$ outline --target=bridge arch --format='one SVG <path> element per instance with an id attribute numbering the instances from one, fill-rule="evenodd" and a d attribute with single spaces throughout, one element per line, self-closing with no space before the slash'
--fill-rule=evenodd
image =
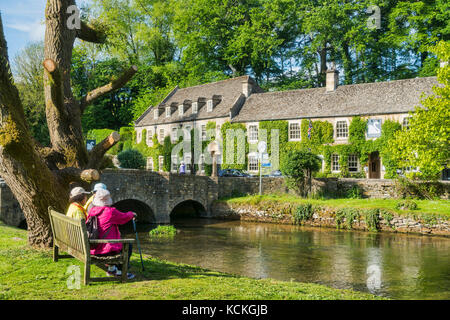
<path id="1" fill-rule="evenodd" d="M 120 211 L 125 212 L 132 211 L 137 214 L 137 221 L 141 223 L 157 223 L 155 214 L 153 210 L 149 205 L 142 201 L 134 199 L 125 199 L 117 202 L 112 205 Z"/>
<path id="2" fill-rule="evenodd" d="M 207 215 L 207 210 L 205 205 L 198 201 L 193 199 L 186 199 L 178 202 L 170 211 L 170 220 L 180 219 L 185 218 L 190 218 L 203 217 Z"/>

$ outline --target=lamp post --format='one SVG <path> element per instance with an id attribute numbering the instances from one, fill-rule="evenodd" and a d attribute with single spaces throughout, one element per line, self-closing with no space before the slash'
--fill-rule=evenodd
<path id="1" fill-rule="evenodd" d="M 212 177 L 216 177 L 218 176 L 217 171 L 217 156 L 221 155 L 219 145 L 217 141 L 212 141 L 208 146 L 208 151 L 211 155 L 212 159 Z"/>

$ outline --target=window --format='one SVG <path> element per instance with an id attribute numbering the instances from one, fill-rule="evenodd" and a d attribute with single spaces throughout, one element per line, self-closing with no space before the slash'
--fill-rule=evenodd
<path id="1" fill-rule="evenodd" d="M 409 121 L 410 117 L 405 117 L 404 119 L 403 117 L 402 127 L 406 129 L 407 130 L 409 130 Z"/>
<path id="2" fill-rule="evenodd" d="M 208 100 L 207 103 L 207 112 L 212 112 L 213 110 L 213 102 L 212 100 Z"/>
<path id="3" fill-rule="evenodd" d="M 205 158 L 204 154 L 202 154 L 200 155 L 199 164 L 199 171 L 202 173 L 206 172 L 205 171 Z"/>
<path id="4" fill-rule="evenodd" d="M 201 128 L 201 133 L 202 141 L 206 141 L 207 137 L 206 125 L 202 125 Z"/>
<path id="5" fill-rule="evenodd" d="M 147 132 L 147 145 L 149 146 L 153 146 L 153 132 L 150 128 Z"/>
<path id="6" fill-rule="evenodd" d="M 159 172 L 163 172 L 164 162 L 164 158 L 163 156 L 159 156 Z"/>
<path id="7" fill-rule="evenodd" d="M 340 163 L 339 165 L 340 156 L 335 154 L 333 154 L 332 157 L 332 171 L 337 172 L 335 171 L 340 171 Z"/>
<path id="8" fill-rule="evenodd" d="M 258 141 L 258 126 L 256 125 L 250 125 L 248 129 L 249 131 L 249 142 L 254 142 Z"/>
<path id="9" fill-rule="evenodd" d="M 160 139 L 158 139 L 161 144 L 163 143 L 165 136 L 165 134 L 164 129 L 160 129 L 159 138 Z"/>
<path id="10" fill-rule="evenodd" d="M 189 141 L 191 140 L 191 126 L 187 125 L 186 127 L 185 125 L 184 134 L 184 140 Z"/>
<path id="11" fill-rule="evenodd" d="M 192 102 L 192 112 L 193 114 L 197 114 L 198 112 L 198 102 L 194 102 L 193 104 Z"/>
<path id="12" fill-rule="evenodd" d="M 191 154 L 187 154 L 184 156 L 184 160 L 186 168 L 186 173 L 190 173 L 191 171 L 192 166 L 191 161 Z"/>
<path id="13" fill-rule="evenodd" d="M 259 170 L 259 160 L 256 154 L 250 154 L 248 157 L 248 170 L 254 172 Z"/>
<path id="14" fill-rule="evenodd" d="M 348 158 L 348 168 L 349 172 L 358 172 L 358 159 L 357 155 L 349 155 Z"/>
<path id="15" fill-rule="evenodd" d="M 146 166 L 147 170 L 152 171 L 154 170 L 153 159 L 152 157 L 148 157 L 147 160 L 147 164 Z"/>
<path id="16" fill-rule="evenodd" d="M 289 140 L 292 141 L 301 140 L 301 136 L 300 123 L 290 123 L 289 126 Z"/>
<path id="17" fill-rule="evenodd" d="M 346 121 L 338 121 L 336 124 L 336 138 L 348 138 L 348 126 Z"/>
<path id="18" fill-rule="evenodd" d="M 171 107 L 166 107 L 166 118 L 169 118 L 171 115 Z"/>
<path id="19" fill-rule="evenodd" d="M 159 115 L 159 111 L 160 110 L 156 109 L 154 111 L 154 119 L 158 119 Z"/>
<path id="20" fill-rule="evenodd" d="M 173 127 L 172 130 L 171 135 L 171 139 L 172 143 L 175 143 L 177 140 L 177 135 L 178 131 L 177 127 Z"/>
<path id="21" fill-rule="evenodd" d="M 137 143 L 140 143 L 142 138 L 142 131 L 138 131 L 137 134 Z"/>
<path id="22" fill-rule="evenodd" d="M 178 155 L 177 157 L 176 155 L 171 157 L 171 171 L 172 173 L 176 173 L 178 169 Z"/>
<path id="23" fill-rule="evenodd" d="M 184 112 L 184 106 L 183 105 L 179 105 L 178 110 L 179 116 L 183 116 Z"/>

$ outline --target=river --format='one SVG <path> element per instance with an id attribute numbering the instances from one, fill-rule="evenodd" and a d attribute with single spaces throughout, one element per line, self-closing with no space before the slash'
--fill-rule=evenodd
<path id="1" fill-rule="evenodd" d="M 374 233 L 354 231 L 343 231 L 327 228 L 312 228 L 288 225 L 202 219 L 176 220 L 173 225 L 179 230 L 173 240 L 151 240 L 148 233 L 155 225 L 142 225 L 138 227 L 142 251 L 153 256 L 170 261 L 194 265 L 213 270 L 256 278 L 270 278 L 287 281 L 311 282 L 342 289 L 353 289 L 395 299 L 450 299 L 450 238 L 389 233 Z"/>

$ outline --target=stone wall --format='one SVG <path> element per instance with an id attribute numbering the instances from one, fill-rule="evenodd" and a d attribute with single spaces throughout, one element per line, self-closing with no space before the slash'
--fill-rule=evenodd
<path id="1" fill-rule="evenodd" d="M 17 227 L 24 225 L 25 219 L 24 215 L 17 200 L 15 198 L 12 192 L 8 186 L 1 179 L 0 184 L 0 220 L 4 222 L 5 224 Z"/>
<path id="2" fill-rule="evenodd" d="M 289 224 L 296 224 L 293 215 L 296 205 L 285 203 L 266 203 L 256 204 L 230 203 L 222 201 L 216 201 L 212 207 L 213 217 L 223 219 L 237 219 L 245 221 L 250 221 Z M 428 221 L 419 214 L 414 215 L 399 215 L 394 213 L 390 213 L 390 218 L 386 215 L 378 214 L 378 230 L 390 232 L 426 234 L 446 236 L 450 236 L 450 221 L 442 218 L 438 218 Z M 326 227 L 337 228 L 337 223 L 336 208 L 324 207 L 316 207 L 312 216 L 309 220 L 302 222 L 303 225 L 317 227 Z M 365 211 L 361 209 L 357 218 L 352 221 L 350 229 L 368 231 L 369 229 L 364 216 Z M 340 223 L 341 228 L 345 228 L 346 219 L 344 218 Z"/>
<path id="3" fill-rule="evenodd" d="M 372 179 L 319 178 L 321 179 L 313 179 L 312 188 L 313 193 L 320 193 L 335 196 L 343 196 L 356 185 L 361 190 L 363 197 L 370 198 L 399 198 L 403 196 L 398 194 L 395 186 L 396 180 Z M 259 178 L 255 177 L 250 178 L 236 177 L 223 177 L 219 179 L 219 198 L 225 198 L 235 196 L 250 194 L 259 194 Z M 283 178 L 276 178 L 262 177 L 263 186 L 262 188 L 263 194 L 294 194 L 285 185 Z M 450 182 L 445 181 L 435 183 L 438 187 L 440 195 L 442 199 L 449 199 L 450 195 Z"/>

